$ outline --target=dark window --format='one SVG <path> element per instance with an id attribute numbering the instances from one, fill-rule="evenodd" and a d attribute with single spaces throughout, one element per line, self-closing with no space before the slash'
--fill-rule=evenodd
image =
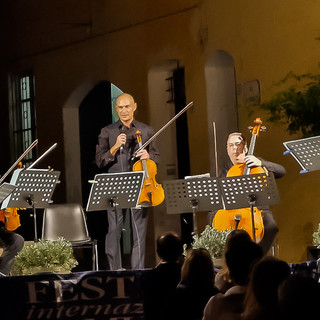
<path id="1" fill-rule="evenodd" d="M 11 101 L 10 105 L 11 125 L 11 138 L 13 148 L 12 152 L 15 159 L 21 155 L 36 138 L 36 120 L 35 105 L 34 82 L 33 74 L 30 73 L 18 76 L 13 76 L 11 80 Z M 24 158 L 24 164 L 27 166 L 31 164 L 36 158 L 36 150 L 34 147 Z"/>

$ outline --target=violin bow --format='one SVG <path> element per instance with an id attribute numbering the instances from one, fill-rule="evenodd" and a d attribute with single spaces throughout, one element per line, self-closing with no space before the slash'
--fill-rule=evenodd
<path id="1" fill-rule="evenodd" d="M 43 158 L 57 146 L 57 143 L 55 143 L 46 151 L 31 165 L 26 169 L 31 169 L 33 167 Z"/>
<path id="2" fill-rule="evenodd" d="M 2 183 L 7 176 L 18 164 L 33 148 L 34 147 L 38 144 L 38 139 L 36 139 L 25 151 L 16 161 L 9 169 L 1 178 L 0 180 L 0 184 Z"/>
<path id="3" fill-rule="evenodd" d="M 143 149 L 144 149 L 163 131 L 173 122 L 181 115 L 186 111 L 193 105 L 193 101 L 188 104 L 178 113 L 161 128 L 152 136 L 141 146 L 135 151 L 133 155 L 131 160 L 134 160 L 132 159 L 136 158 L 136 154 Z"/>
<path id="4" fill-rule="evenodd" d="M 219 173 L 218 164 L 218 160 L 217 143 L 216 128 L 216 124 L 214 120 L 212 123 L 213 127 L 213 131 L 214 145 L 214 149 L 215 165 L 215 169 L 216 177 L 218 177 Z"/>

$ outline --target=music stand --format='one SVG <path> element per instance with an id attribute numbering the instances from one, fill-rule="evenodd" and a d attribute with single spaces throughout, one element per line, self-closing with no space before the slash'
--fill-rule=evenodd
<path id="1" fill-rule="evenodd" d="M 86 209 L 86 211 L 97 211 L 114 209 L 117 229 L 117 238 L 118 242 L 117 249 L 119 256 L 121 256 L 120 241 L 121 233 L 120 226 L 118 226 L 118 222 L 117 209 L 124 209 L 137 207 L 144 179 L 144 171 L 137 171 L 133 172 L 127 172 L 113 173 L 99 174 L 95 175 L 94 180 L 89 182 L 92 184 Z"/>
<path id="2" fill-rule="evenodd" d="M 272 173 L 261 173 L 259 174 L 253 174 L 240 176 L 221 178 L 219 181 L 224 207 L 226 210 L 235 209 L 246 208 L 249 206 L 251 210 L 252 224 L 253 236 L 253 240 L 256 240 L 255 236 L 254 217 L 254 206 L 266 206 L 280 203 L 280 199 L 275 179 Z"/>
<path id="3" fill-rule="evenodd" d="M 168 214 L 178 214 L 188 212 L 191 207 L 193 215 L 194 233 L 197 234 L 196 211 L 208 211 L 222 209 L 222 202 L 217 178 L 191 178 L 187 179 L 183 179 L 166 181 L 163 183 L 166 196 L 166 205 Z"/>
<path id="4" fill-rule="evenodd" d="M 86 211 L 97 211 L 117 208 L 121 209 L 128 208 L 132 208 L 136 207 L 139 199 L 144 178 L 144 171 L 137 171 L 135 172 L 109 173 L 96 175 L 93 181 L 88 181 L 92 183 L 92 184 L 86 209 Z"/>
<path id="5" fill-rule="evenodd" d="M 15 190 L 17 186 L 12 184 L 7 183 L 3 183 L 0 187 L 0 205 L 4 199 L 5 200 L 14 190 Z"/>
<path id="6" fill-rule="evenodd" d="M 283 143 L 287 150 L 283 154 L 291 154 L 298 163 L 302 168 L 301 173 L 307 173 L 310 171 L 315 171 L 320 169 L 320 136 L 313 137 L 285 142 Z"/>
<path id="7" fill-rule="evenodd" d="M 54 190 L 59 178 L 60 172 L 46 169 L 16 169 L 13 174 L 10 183 L 14 184 L 18 187 L 3 201 L 1 209 L 4 209 L 8 207 L 21 208 L 33 208 L 35 242 L 38 240 L 37 233 L 36 208 L 44 208 L 48 207 Z"/>

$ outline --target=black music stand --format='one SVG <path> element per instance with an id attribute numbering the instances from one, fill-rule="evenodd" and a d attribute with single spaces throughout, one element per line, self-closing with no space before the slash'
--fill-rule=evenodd
<path id="1" fill-rule="evenodd" d="M 60 172 L 46 169 L 16 169 L 13 174 L 10 183 L 17 185 L 17 188 L 12 192 L 10 196 L 5 199 L 2 204 L 2 210 L 8 207 L 21 208 L 32 208 L 33 210 L 35 242 L 38 240 L 37 233 L 36 208 L 44 208 L 48 207 L 54 190 L 59 178 Z"/>
<path id="2" fill-rule="evenodd" d="M 285 142 L 283 143 L 287 150 L 283 154 L 291 154 L 298 163 L 302 168 L 301 173 L 307 173 L 310 171 L 315 171 L 320 169 L 320 136 L 313 137 Z"/>
<path id="3" fill-rule="evenodd" d="M 144 171 L 137 171 L 135 172 L 109 173 L 96 175 L 93 181 L 90 181 L 92 184 L 86 209 L 86 211 L 96 211 L 112 209 L 117 209 L 133 208 L 137 207 L 138 202 L 140 195 L 142 186 L 144 179 Z"/>
<path id="4" fill-rule="evenodd" d="M 225 209 L 229 210 L 232 209 L 237 209 L 250 207 L 252 220 L 253 240 L 256 240 L 255 236 L 254 219 L 254 206 L 266 206 L 280 203 L 280 199 L 275 179 L 272 173 L 261 173 L 259 174 L 253 174 L 240 176 L 221 178 L 219 181 L 222 196 Z"/>
<path id="5" fill-rule="evenodd" d="M 195 234 L 197 234 L 196 211 L 209 211 L 221 209 L 223 205 L 221 197 L 217 178 L 192 178 L 184 179 L 166 181 L 163 183 L 166 196 L 166 205 L 168 214 L 179 214 L 189 212 L 191 207 L 193 214 L 193 230 Z"/>
<path id="6" fill-rule="evenodd" d="M 118 245 L 117 249 L 120 257 L 120 241 L 121 233 L 120 226 L 118 226 L 118 218 L 116 209 L 122 209 L 135 208 L 137 207 L 144 179 L 144 171 L 137 171 L 135 172 L 127 172 L 113 173 L 99 174 L 95 175 L 94 180 L 90 181 L 92 184 L 86 209 L 86 211 L 97 211 L 114 209 L 117 228 L 119 228 L 117 231 Z"/>
<path id="7" fill-rule="evenodd" d="M 0 187 L 0 204 L 15 190 L 17 186 L 12 184 L 7 183 L 3 183 Z"/>

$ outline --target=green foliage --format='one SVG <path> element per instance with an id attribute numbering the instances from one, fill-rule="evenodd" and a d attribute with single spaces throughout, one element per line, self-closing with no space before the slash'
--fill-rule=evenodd
<path id="1" fill-rule="evenodd" d="M 291 72 L 283 79 L 277 85 L 287 82 L 289 78 L 293 78 L 297 82 L 303 81 L 302 89 L 298 89 L 297 85 L 275 94 L 271 100 L 262 104 L 260 106 L 270 114 L 268 120 L 272 122 L 281 122 L 287 124 L 287 130 L 291 135 L 301 131 L 303 137 L 306 137 L 320 135 L 320 75 L 315 75 L 307 74 L 298 76 Z"/>
<path id="2" fill-rule="evenodd" d="M 320 223 L 318 224 L 318 228 L 313 234 L 313 245 L 319 247 L 320 249 Z"/>
<path id="3" fill-rule="evenodd" d="M 227 231 L 219 231 L 207 225 L 204 230 L 200 235 L 193 235 L 193 241 L 191 245 L 193 249 L 202 248 L 203 248 L 207 249 L 212 257 L 213 258 L 220 258 L 223 256 L 227 235 L 230 233 Z M 187 247 L 186 243 L 184 246 L 184 253 L 186 256 Z"/>
<path id="4" fill-rule="evenodd" d="M 45 270 L 49 272 L 59 272 L 60 270 L 68 272 L 78 264 L 73 255 L 73 250 L 71 242 L 67 241 L 63 238 L 60 237 L 55 241 L 40 240 L 31 245 L 27 245 L 20 251 L 14 259 L 14 265 L 12 270 L 13 274 L 21 275 L 32 274 L 36 270 Z"/>

